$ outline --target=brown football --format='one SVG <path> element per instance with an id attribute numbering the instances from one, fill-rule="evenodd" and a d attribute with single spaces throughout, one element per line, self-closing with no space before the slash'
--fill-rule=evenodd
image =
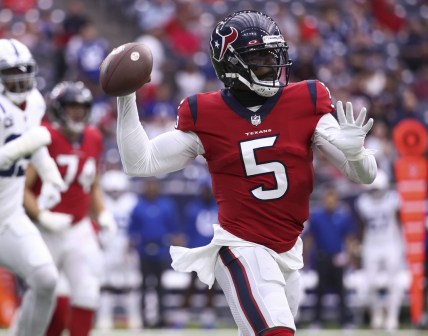
<path id="1" fill-rule="evenodd" d="M 138 90 L 141 86 L 150 81 L 150 77 L 153 64 L 153 60 L 151 51 L 146 45 L 139 43 L 126 43 L 112 50 L 109 55 L 105 58 L 100 67 L 100 83 L 103 90 L 108 96 L 123 96 L 129 94 Z"/>

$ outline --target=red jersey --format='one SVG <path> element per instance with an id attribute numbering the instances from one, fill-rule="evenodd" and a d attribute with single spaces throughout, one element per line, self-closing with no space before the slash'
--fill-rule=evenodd
<path id="1" fill-rule="evenodd" d="M 96 176 L 99 162 L 103 149 L 103 143 L 101 134 L 97 129 L 87 126 L 85 128 L 80 141 L 75 143 L 70 142 L 59 130 L 48 123 L 44 124 L 51 133 L 52 142 L 48 147 L 49 152 L 55 161 L 67 187 L 65 191 L 61 193 L 61 202 L 50 211 L 66 213 L 73 215 L 73 224 L 88 216 L 90 205 L 90 191 Z M 41 185 L 41 181 L 38 180 L 34 188 L 35 194 L 40 194 Z"/>
<path id="2" fill-rule="evenodd" d="M 253 112 L 239 104 L 227 89 L 216 92 L 198 94 L 185 99 L 179 107 L 177 129 L 184 131 L 193 131 L 198 135 L 205 149 L 205 157 L 212 177 L 213 191 L 219 207 L 219 223 L 227 231 L 243 239 L 269 247 L 279 253 L 287 251 L 293 247 L 309 214 L 309 199 L 314 183 L 313 165 L 312 138 L 317 124 L 322 115 L 335 111 L 327 87 L 318 81 L 305 81 L 288 85 L 271 98 L 257 111 Z"/>

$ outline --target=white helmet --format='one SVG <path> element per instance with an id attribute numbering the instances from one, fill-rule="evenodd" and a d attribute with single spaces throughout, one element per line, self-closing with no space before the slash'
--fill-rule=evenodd
<path id="1" fill-rule="evenodd" d="M 368 187 L 369 190 L 377 190 L 384 191 L 388 189 L 389 187 L 389 179 L 387 174 L 382 170 L 379 170 L 378 168 L 377 174 L 375 179 Z"/>
<path id="2" fill-rule="evenodd" d="M 130 184 L 129 179 L 127 175 L 121 171 L 117 170 L 109 170 L 105 172 L 101 178 L 101 185 L 103 190 L 108 193 L 111 192 L 124 192 L 129 190 L 130 186 Z"/>
<path id="3" fill-rule="evenodd" d="M 14 39 L 0 39 L 0 89 L 10 100 L 16 104 L 20 104 L 25 101 L 29 93 L 35 86 L 36 63 L 29 49 L 22 43 Z"/>

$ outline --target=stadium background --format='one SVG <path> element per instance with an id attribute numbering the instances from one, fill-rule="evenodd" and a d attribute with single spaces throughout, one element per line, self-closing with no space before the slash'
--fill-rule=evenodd
<path id="1" fill-rule="evenodd" d="M 392 138 L 392 130 L 403 119 L 414 119 L 428 125 L 428 0 L 307 0 L 303 1 L 279 0 L 272 1 L 110 0 L 75 1 L 71 0 L 2 0 L 0 4 L 0 36 L 17 38 L 30 48 L 39 66 L 38 87 L 45 95 L 59 80 L 83 80 L 93 92 L 95 99 L 91 122 L 103 132 L 105 148 L 102 170 L 121 168 L 115 138 L 116 117 L 115 100 L 103 95 L 98 85 L 99 65 L 110 50 L 123 43 L 138 40 L 151 46 L 154 58 L 154 69 L 151 83 L 138 92 L 140 116 L 150 137 L 172 128 L 175 122 L 175 108 L 183 97 L 199 92 L 221 88 L 209 61 L 209 36 L 214 25 L 227 14 L 238 9 L 260 9 L 276 19 L 290 47 L 290 55 L 294 62 L 291 81 L 317 78 L 328 86 L 335 100 L 353 101 L 355 110 L 367 105 L 370 117 L 375 118 L 375 125 L 367 139 L 367 147 L 376 149 L 377 164 L 389 175 L 391 182 L 395 182 L 394 163 L 398 155 Z M 203 160 L 198 160 L 184 170 L 161 178 L 163 193 L 173 196 L 181 210 L 198 191 L 199 186 L 208 176 Z M 319 156 L 315 154 L 315 168 L 316 186 L 312 198 L 312 205 L 319 203 L 323 184 L 333 180 L 343 200 L 352 210 L 355 198 L 363 191 L 361 187 L 349 182 Z M 312 270 L 308 268 L 303 271 L 307 289 L 300 316 L 302 327 L 310 325 L 313 300 L 311 289 L 316 281 Z M 171 310 L 187 280 L 186 276 L 168 273 L 165 277 L 169 287 Z M 363 314 L 353 297 L 355 288 L 360 281 L 357 261 L 347 272 L 347 283 L 351 305 L 355 314 Z M 233 322 L 220 292 L 218 292 L 218 327 L 233 327 Z M 405 296 L 400 321 L 403 327 L 412 327 L 409 310 L 409 297 Z M 139 192 L 144 179 L 135 179 L 131 191 Z M 336 301 L 334 295 L 327 301 L 327 307 L 334 307 Z M 367 327 L 365 317 L 360 316 L 360 326 Z M 409 283 L 408 275 L 403 274 L 403 286 Z"/>

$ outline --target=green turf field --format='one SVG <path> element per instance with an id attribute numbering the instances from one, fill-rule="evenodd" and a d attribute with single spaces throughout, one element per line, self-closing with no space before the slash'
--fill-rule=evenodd
<path id="1" fill-rule="evenodd" d="M 230 329 L 197 330 L 168 330 L 165 329 L 161 330 L 150 330 L 134 331 L 118 330 L 109 332 L 93 331 L 90 336 L 134 336 L 138 335 L 145 336 L 204 336 L 206 335 L 211 336 L 237 336 L 237 331 Z M 428 330 L 421 331 L 411 330 L 401 330 L 394 333 L 388 333 L 379 331 L 367 330 L 318 330 L 300 329 L 296 334 L 296 336 L 368 336 L 428 336 Z M 6 336 L 7 332 L 4 330 L 0 330 L 0 336 Z"/>

